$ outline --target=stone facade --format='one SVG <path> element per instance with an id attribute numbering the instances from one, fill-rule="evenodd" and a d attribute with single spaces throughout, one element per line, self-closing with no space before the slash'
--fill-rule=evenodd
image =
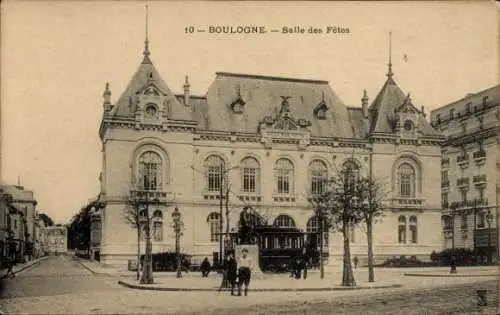
<path id="1" fill-rule="evenodd" d="M 489 234 L 485 230 L 491 229 L 490 243 L 491 247 L 495 247 L 497 235 L 495 230 L 498 217 L 498 178 L 500 163 L 498 155 L 500 146 L 498 134 L 500 111 L 500 84 L 480 92 L 468 95 L 461 99 L 441 107 L 431 112 L 431 123 L 447 137 L 443 145 L 441 167 L 442 176 L 441 180 L 444 233 L 446 248 L 474 248 L 474 234 Z"/>
<path id="2" fill-rule="evenodd" d="M 364 172 L 369 172 L 390 191 L 387 201 L 388 209 L 383 220 L 374 226 L 374 251 L 377 259 L 403 255 L 414 255 L 428 260 L 430 252 L 442 250 L 441 205 L 439 184 L 442 136 L 426 121 L 424 110 L 413 105 L 410 96 L 403 93 L 394 80 L 390 63 L 385 83 L 370 106 L 365 91 L 360 106 L 350 107 L 345 105 L 326 81 L 306 80 L 227 73 L 217 73 L 205 96 L 192 96 L 187 78 L 181 95 L 174 95 L 152 64 L 146 44 L 143 60 L 128 86 L 115 103 L 111 103 L 111 92 L 108 83 L 104 93 L 103 116 L 99 132 L 102 142 L 102 167 L 100 200 L 106 206 L 100 211 L 102 228 L 100 254 L 102 263 L 124 266 L 127 259 L 135 259 L 137 242 L 136 233 L 124 219 L 125 200 L 132 190 L 139 190 L 162 201 L 161 205 L 149 208 L 157 213 L 157 230 L 153 242 L 153 252 L 173 251 L 175 244 L 171 213 L 175 205 L 180 209 L 185 227 L 181 241 L 181 249 L 200 260 L 219 250 L 217 235 L 220 207 L 220 179 L 225 177 L 230 184 L 229 205 L 231 211 L 229 226 L 236 229 L 239 212 L 249 204 L 270 221 L 282 226 L 293 225 L 305 231 L 314 230 L 313 211 L 306 197 L 317 188 L 317 178 L 332 174 L 348 161 L 353 162 Z M 330 265 L 341 259 L 342 253 L 342 238 L 339 232 L 327 234 Z M 352 254 L 362 258 L 366 255 L 366 237 L 361 227 L 353 231 Z"/>

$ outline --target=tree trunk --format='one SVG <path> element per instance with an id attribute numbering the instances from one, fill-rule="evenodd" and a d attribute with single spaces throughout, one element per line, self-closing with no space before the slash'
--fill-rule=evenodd
<path id="1" fill-rule="evenodd" d="M 374 271 L 373 250 L 373 225 L 372 227 L 373 222 L 371 218 L 366 222 L 367 224 L 367 235 L 368 255 L 368 281 L 371 282 L 375 282 L 374 275 Z"/>
<path id="2" fill-rule="evenodd" d="M 143 284 L 153 284 L 154 279 L 153 278 L 152 253 L 151 230 L 151 225 L 150 227 L 151 222 L 148 220 L 146 223 L 146 246 L 145 257 L 144 261 L 142 277 L 140 283 Z"/>
<path id="3" fill-rule="evenodd" d="M 140 235 L 141 231 L 140 230 L 140 226 L 137 226 L 137 260 L 136 267 L 137 265 L 136 276 L 136 280 L 139 281 L 140 277 Z"/>
<path id="4" fill-rule="evenodd" d="M 356 286 L 356 284 L 353 273 L 350 255 L 349 229 L 349 221 L 344 219 L 343 222 L 342 232 L 343 232 L 344 247 L 343 268 L 342 286 Z"/>
<path id="5" fill-rule="evenodd" d="M 146 248 L 144 261 L 143 268 L 142 277 L 140 283 L 143 284 L 153 284 L 154 282 L 153 276 L 152 255 L 152 249 L 151 238 L 147 236 L 146 244 Z"/>

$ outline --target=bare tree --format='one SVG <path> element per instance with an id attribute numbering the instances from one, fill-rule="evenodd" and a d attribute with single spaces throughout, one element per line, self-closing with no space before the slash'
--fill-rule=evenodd
<path id="1" fill-rule="evenodd" d="M 320 209 L 323 214 L 326 225 L 336 230 L 341 230 L 343 237 L 343 267 L 342 286 L 355 286 L 356 284 L 353 273 L 350 255 L 350 250 L 349 229 L 354 225 L 359 223 L 361 219 L 358 209 L 354 205 L 356 201 L 356 191 L 355 187 L 359 177 L 359 167 L 353 162 L 348 160 L 330 179 L 323 193 L 315 195 L 311 200 L 315 209 Z"/>
<path id="2" fill-rule="evenodd" d="M 388 193 L 380 182 L 371 177 L 360 177 L 355 186 L 355 193 L 354 191 L 356 202 L 354 204 L 356 211 L 360 216 L 361 221 L 366 225 L 368 260 L 368 269 L 369 271 L 368 282 L 375 282 L 374 271 L 373 244 L 373 224 L 377 223 L 384 215 L 384 211 L 386 208 L 384 201 L 388 194 Z"/>
<path id="3" fill-rule="evenodd" d="M 131 190 L 130 195 L 126 198 L 127 202 L 127 206 L 125 208 L 124 216 L 126 221 L 137 230 L 137 278 L 140 278 L 140 283 L 145 284 L 151 284 L 154 282 L 153 273 L 152 248 L 152 238 L 155 232 L 155 227 L 153 224 L 154 215 L 153 211 L 150 211 L 151 206 L 160 206 L 160 201 L 156 198 L 150 198 L 147 191 L 137 191 Z M 141 236 L 143 236 L 146 242 L 144 260 L 142 264 L 142 276 L 139 275 L 139 269 L 141 265 L 140 252 L 140 244 Z"/>
<path id="4" fill-rule="evenodd" d="M 137 255 L 136 268 L 137 266 L 136 275 L 136 280 L 139 281 L 140 277 L 140 267 L 141 263 L 140 262 L 141 250 L 140 246 L 141 242 L 141 224 L 139 212 L 140 212 L 140 206 L 137 200 L 131 197 L 133 196 L 128 196 L 126 200 L 126 206 L 124 210 L 124 217 L 126 221 L 130 226 L 136 230 L 137 236 Z"/>

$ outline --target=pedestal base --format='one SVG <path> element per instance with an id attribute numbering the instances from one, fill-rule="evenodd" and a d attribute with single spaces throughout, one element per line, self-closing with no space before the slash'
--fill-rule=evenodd
<path id="1" fill-rule="evenodd" d="M 247 249 L 248 251 L 248 256 L 252 260 L 254 268 L 253 267 L 252 273 L 252 277 L 255 276 L 262 276 L 264 275 L 259 265 L 259 258 L 260 258 L 258 245 L 236 245 L 235 248 L 235 257 L 236 261 L 238 261 L 242 254 L 242 249 Z"/>

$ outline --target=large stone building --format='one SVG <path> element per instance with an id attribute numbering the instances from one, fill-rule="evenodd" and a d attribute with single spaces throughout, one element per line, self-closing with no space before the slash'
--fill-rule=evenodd
<path id="1" fill-rule="evenodd" d="M 46 246 L 46 250 L 47 254 L 52 255 L 58 255 L 66 253 L 68 249 L 67 246 L 67 227 L 63 225 L 56 225 L 47 227 Z"/>
<path id="2" fill-rule="evenodd" d="M 152 63 L 146 41 L 143 59 L 125 90 L 115 102 L 111 102 L 111 92 L 107 83 L 103 98 L 103 116 L 99 132 L 102 143 L 101 200 L 105 206 L 101 213 L 102 231 L 100 249 L 101 262 L 124 266 L 127 259 L 135 259 L 137 242 L 135 230 L 123 219 L 125 200 L 132 190 L 142 191 L 143 196 L 158 197 L 163 203 L 153 208 L 155 233 L 153 240 L 153 252 L 175 249 L 171 213 L 175 205 L 180 209 L 185 227 L 181 241 L 181 249 L 199 259 L 218 251 L 219 211 L 221 178 L 227 177 L 231 186 L 229 205 L 232 209 L 229 224 L 232 229 L 237 226 L 238 214 L 244 205 L 249 204 L 275 224 L 281 226 L 295 226 L 305 231 L 318 231 L 318 222 L 307 199 L 308 195 L 321 189 L 321 182 L 348 161 L 354 163 L 364 172 L 372 171 L 375 178 L 384 183 L 389 194 L 387 215 L 374 228 L 374 252 L 379 259 L 396 255 L 413 255 L 428 259 L 430 252 L 442 250 L 441 206 L 440 193 L 441 136 L 427 121 L 423 108 L 413 105 L 410 97 L 396 84 L 390 61 L 386 81 L 370 105 L 367 92 L 361 93 L 361 106 L 347 107 L 326 81 L 218 72 L 204 97 L 191 95 L 187 77 L 182 95 L 175 95 Z M 341 233 L 327 233 L 325 237 L 331 264 L 342 256 Z M 352 253 L 362 258 L 366 253 L 366 236 L 357 227 L 352 234 Z M 283 241 L 280 246 L 294 246 Z"/>
<path id="3" fill-rule="evenodd" d="M 434 126 L 447 137 L 443 145 L 441 167 L 441 177 L 444 237 L 446 248 L 489 248 L 494 251 L 497 243 L 496 224 L 497 220 L 498 190 L 498 178 L 500 163 L 498 155 L 499 148 L 500 84 L 480 92 L 468 95 L 461 99 L 441 107 L 431 112 L 431 121 Z"/>

